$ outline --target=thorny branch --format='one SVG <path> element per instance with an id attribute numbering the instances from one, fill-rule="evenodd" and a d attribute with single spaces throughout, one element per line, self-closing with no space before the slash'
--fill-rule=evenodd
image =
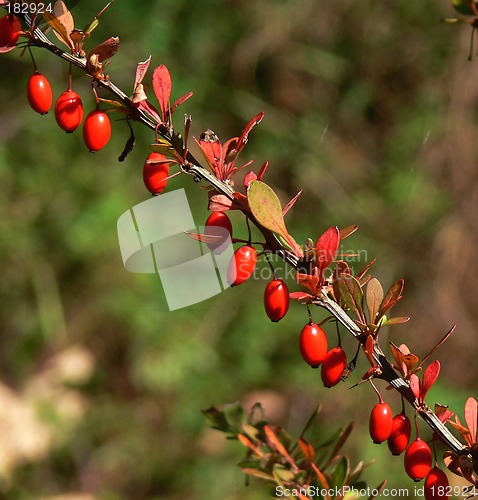
<path id="1" fill-rule="evenodd" d="M 374 360 L 381 373 L 378 377 L 389 383 L 414 409 L 450 449 L 459 455 L 468 455 L 474 465 L 474 470 L 478 473 L 478 450 L 468 450 L 448 429 L 439 419 L 429 406 L 418 401 L 406 381 L 398 375 L 378 344 L 375 342 L 373 356 Z M 160 136 L 169 141 L 172 139 L 172 131 L 163 126 L 159 126 L 145 113 L 136 107 L 130 97 L 107 78 L 101 79 L 95 78 L 96 85 L 108 90 L 130 111 L 129 118 L 157 131 Z M 200 165 L 200 164 L 189 151 L 181 170 L 185 173 L 193 176 L 194 180 L 198 182 L 202 180 L 233 201 L 235 191 L 230 185 L 221 181 Z M 349 316 L 343 308 L 328 296 L 324 286 L 319 300 L 314 301 L 317 306 L 325 309 L 336 318 L 349 333 L 362 343 L 362 333 L 356 324 Z M 252 223 L 260 230 L 264 237 L 266 250 L 279 256 L 288 264 L 297 270 L 298 264 L 298 259 L 284 247 L 275 234 L 260 225 L 254 218 L 251 213 L 243 210 Z M 64 51 L 50 41 L 40 29 L 36 28 L 30 45 L 46 49 L 58 57 L 65 60 L 88 74 L 86 59 L 76 56 Z M 32 27 L 32 19 L 27 15 L 22 16 L 28 26 Z"/>

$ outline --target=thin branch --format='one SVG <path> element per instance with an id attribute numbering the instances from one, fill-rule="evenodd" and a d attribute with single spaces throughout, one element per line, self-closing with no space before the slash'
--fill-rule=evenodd
<path id="1" fill-rule="evenodd" d="M 470 455 L 475 465 L 475 471 L 478 472 L 478 450 L 469 451 L 448 429 L 438 418 L 429 406 L 420 403 L 414 395 L 406 381 L 397 374 L 383 352 L 379 345 L 375 343 L 373 355 L 373 359 L 381 371 L 380 378 L 386 381 L 403 396 L 440 438 L 444 442 L 456 453 L 460 455 Z M 112 93 L 129 111 L 129 118 L 157 131 L 160 136 L 171 142 L 172 132 L 167 127 L 159 125 L 148 115 L 138 108 L 124 92 L 108 79 L 101 79 L 95 78 L 96 84 Z M 210 172 L 201 166 L 197 160 L 188 152 L 186 160 L 180 169 L 186 174 L 192 175 L 195 181 L 205 181 L 221 194 L 233 201 L 235 200 L 235 190 L 229 185 L 219 180 Z M 316 305 L 325 309 L 335 317 L 358 342 L 363 343 L 363 335 L 360 329 L 344 310 L 323 291 L 319 299 L 315 301 Z M 280 257 L 292 267 L 298 269 L 298 259 L 285 248 L 275 234 L 260 225 L 249 211 L 242 209 L 244 213 L 250 220 L 262 233 L 266 242 L 265 248 Z M 30 44 L 47 50 L 77 67 L 88 75 L 86 59 L 71 54 L 61 49 L 50 41 L 38 27 L 34 32 L 34 36 Z M 23 20 L 31 27 L 32 21 L 28 15 L 24 15 Z"/>

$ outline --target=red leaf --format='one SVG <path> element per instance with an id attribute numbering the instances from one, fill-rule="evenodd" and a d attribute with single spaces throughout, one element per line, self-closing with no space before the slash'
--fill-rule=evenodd
<path id="1" fill-rule="evenodd" d="M 449 423 L 451 425 L 459 432 L 466 441 L 468 445 L 468 446 L 472 446 L 473 442 L 471 438 L 470 432 L 468 428 L 462 425 L 457 415 L 455 415 L 455 421 L 450 420 Z"/>
<path id="2" fill-rule="evenodd" d="M 314 297 L 310 294 L 305 292 L 290 292 L 289 295 L 290 299 L 300 301 L 308 300 L 307 301 L 312 299 Z"/>
<path id="3" fill-rule="evenodd" d="M 191 97 L 193 96 L 193 92 L 191 91 L 178 98 L 168 110 L 166 115 L 171 115 L 175 110 L 178 106 L 182 104 Z"/>
<path id="4" fill-rule="evenodd" d="M 343 240 L 357 231 L 359 227 L 358 225 L 353 225 L 345 227 L 341 230 L 340 231 L 340 239 Z"/>
<path id="5" fill-rule="evenodd" d="M 469 429 L 471 438 L 474 444 L 477 440 L 478 413 L 478 404 L 475 398 L 471 397 L 466 400 L 465 406 L 465 420 Z"/>
<path id="6" fill-rule="evenodd" d="M 362 280 L 368 272 L 369 270 L 376 261 L 378 259 L 373 259 L 370 263 L 365 266 L 365 268 L 360 271 L 356 276 L 357 280 L 359 280 L 361 283 Z"/>
<path id="7" fill-rule="evenodd" d="M 257 176 L 258 181 L 259 180 L 262 180 L 263 176 L 264 176 L 269 165 L 269 163 L 267 160 L 262 166 Z"/>
<path id="8" fill-rule="evenodd" d="M 375 324 L 375 322 L 380 305 L 383 299 L 383 290 L 381 285 L 378 279 L 372 278 L 367 285 L 365 299 L 366 297 L 366 303 L 369 313 L 369 320 L 371 324 Z"/>
<path id="9" fill-rule="evenodd" d="M 299 446 L 307 464 L 309 464 L 313 462 L 315 458 L 315 451 L 313 446 L 305 441 L 303 438 L 299 438 L 298 441 Z"/>
<path id="10" fill-rule="evenodd" d="M 401 299 L 403 291 L 404 285 L 404 280 L 400 279 L 395 283 L 391 286 L 384 298 L 377 316 L 381 317 L 382 316 Z"/>
<path id="11" fill-rule="evenodd" d="M 421 402 L 422 402 L 421 393 L 421 384 L 419 379 L 417 375 L 413 373 L 410 377 L 410 388 L 417 399 Z"/>
<path id="12" fill-rule="evenodd" d="M 307 274 L 297 273 L 296 276 L 296 280 L 299 285 L 303 286 L 309 290 L 313 296 L 316 296 L 320 284 L 319 277 Z"/>
<path id="13" fill-rule="evenodd" d="M 212 130 L 209 129 L 201 134 L 199 142 L 195 139 L 201 150 L 205 158 L 208 163 L 211 170 L 217 177 L 220 172 L 223 160 L 223 149 L 218 137 Z"/>
<path id="14" fill-rule="evenodd" d="M 241 193 L 236 191 L 234 194 L 234 202 L 231 208 L 233 210 L 242 210 L 244 213 L 249 212 L 249 208 L 247 196 Z"/>
<path id="15" fill-rule="evenodd" d="M 252 171 L 250 171 L 244 178 L 244 186 L 246 190 L 249 188 L 249 185 L 252 180 L 256 180 L 257 179 L 257 175 Z"/>
<path id="16" fill-rule="evenodd" d="M 405 377 L 410 373 L 417 364 L 419 360 L 419 358 L 411 352 L 405 344 L 401 344 L 398 348 L 393 342 L 390 342 L 391 350 L 396 362 L 396 366 Z"/>
<path id="17" fill-rule="evenodd" d="M 441 422 L 445 424 L 451 418 L 454 413 L 446 406 L 436 403 L 435 406 L 434 411 L 437 416 Z"/>
<path id="18" fill-rule="evenodd" d="M 167 111 L 169 107 L 169 102 L 172 89 L 172 84 L 171 77 L 169 71 L 165 65 L 161 65 L 154 69 L 152 82 L 153 84 L 153 89 L 160 106 L 163 122 L 166 122 L 167 115 Z"/>
<path id="19" fill-rule="evenodd" d="M 236 157 L 240 153 L 246 144 L 247 143 L 249 134 L 254 127 L 261 122 L 264 116 L 264 112 L 262 112 L 257 115 L 247 124 L 238 140 L 237 148 L 237 152 Z"/>
<path id="20" fill-rule="evenodd" d="M 115 55 L 119 49 L 120 45 L 120 41 L 119 37 L 111 37 L 97 46 L 89 53 L 88 57 L 89 61 L 92 57 L 92 56 L 97 55 L 97 59 L 98 63 L 102 63 L 109 59 Z"/>
<path id="21" fill-rule="evenodd" d="M 422 380 L 422 385 L 421 396 L 424 401 L 426 394 L 436 381 L 440 372 L 440 363 L 437 359 L 425 369 Z"/>
<path id="22" fill-rule="evenodd" d="M 146 100 L 141 100 L 138 105 L 138 108 L 143 111 L 150 116 L 156 121 L 161 124 L 161 119 L 158 112 L 156 108 Z"/>
<path id="23" fill-rule="evenodd" d="M 143 101 L 147 100 L 147 96 L 145 92 L 143 84 L 139 83 L 135 86 L 134 92 L 132 97 L 132 101 L 134 104 L 138 104 L 142 101 Z"/>
<path id="24" fill-rule="evenodd" d="M 54 32 L 55 36 L 71 50 L 75 50 L 75 46 L 70 36 L 71 33 L 74 27 L 74 22 L 69 11 L 63 2 L 57 0 L 54 7 L 54 14 L 44 11 L 43 16 Z"/>
<path id="25" fill-rule="evenodd" d="M 142 81 L 149 68 L 149 67 L 151 60 L 151 56 L 149 56 L 149 58 L 143 62 L 139 62 L 137 66 L 135 78 L 135 88 L 136 88 L 138 84 L 142 83 Z"/>
<path id="26" fill-rule="evenodd" d="M 282 213 L 284 217 L 294 205 L 298 199 L 301 194 L 302 194 L 303 190 L 301 189 L 287 204 L 287 205 L 283 208 Z"/>
<path id="27" fill-rule="evenodd" d="M 223 241 L 225 237 L 221 234 L 210 234 L 196 233 L 188 231 L 184 231 L 186 235 L 195 240 L 203 243 L 210 244 L 219 243 Z"/>
<path id="28" fill-rule="evenodd" d="M 224 180 L 230 178 L 235 171 L 234 164 L 235 160 L 237 157 L 237 152 L 236 148 L 238 139 L 236 138 L 232 138 L 227 141 L 223 146 L 223 166 L 220 174 L 220 178 Z"/>
<path id="29" fill-rule="evenodd" d="M 226 211 L 231 209 L 233 203 L 231 199 L 224 195 L 220 194 L 216 191 L 210 191 L 209 195 L 209 199 L 208 210 L 212 212 L 221 211 Z"/>
<path id="30" fill-rule="evenodd" d="M 330 266 L 338 250 L 340 241 L 340 233 L 338 228 L 335 226 L 330 228 L 321 235 L 317 242 L 315 250 L 319 277 L 323 277 L 324 270 Z"/>
<path id="31" fill-rule="evenodd" d="M 373 357 L 373 353 L 375 344 L 375 342 L 372 336 L 368 335 L 365 342 L 364 352 L 366 356 L 373 368 L 375 367 L 375 361 Z"/>
<path id="32" fill-rule="evenodd" d="M 238 139 L 239 138 L 235 137 L 230 139 L 225 143 L 223 147 L 225 162 L 232 163 L 234 163 L 233 162 L 237 156 L 237 151 L 236 147 L 238 143 Z"/>

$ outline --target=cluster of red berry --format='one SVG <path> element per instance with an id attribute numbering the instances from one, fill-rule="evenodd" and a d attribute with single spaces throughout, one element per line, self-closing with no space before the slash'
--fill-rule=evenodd
<path id="1" fill-rule="evenodd" d="M 415 481 L 425 479 L 424 491 L 426 500 L 437 498 L 437 491 L 447 491 L 448 481 L 446 474 L 439 468 L 435 459 L 435 465 L 432 469 L 432 452 L 429 446 L 418 434 L 415 440 L 410 443 L 411 423 L 403 407 L 401 413 L 393 416 L 391 407 L 379 396 L 380 401 L 372 409 L 369 422 L 370 435 L 374 443 L 379 444 L 386 441 L 393 455 L 399 455 L 405 452 L 404 465 L 407 475 Z M 321 367 L 321 378 L 325 387 L 333 387 L 339 383 L 347 366 L 347 356 L 340 344 L 329 350 L 327 335 L 321 327 L 310 320 L 303 328 L 300 335 L 300 352 L 304 360 L 313 368 Z M 284 317 L 289 307 L 289 292 L 285 281 L 273 278 L 266 287 L 264 297 L 265 310 L 271 321 L 278 321 Z M 249 243 L 236 250 L 230 267 L 229 282 L 233 287 L 244 282 L 253 274 L 257 260 L 257 252 Z M 213 212 L 206 221 L 206 235 L 209 228 L 223 228 L 232 238 L 232 224 L 225 212 Z M 215 243 L 213 249 L 221 243 Z"/>
<path id="2" fill-rule="evenodd" d="M 255 269 L 257 261 L 257 251 L 251 244 L 247 244 L 240 247 L 235 251 L 228 270 L 228 283 L 232 286 L 237 286 L 241 284 L 251 277 Z M 288 287 L 284 281 L 280 279 L 274 278 L 268 284 L 265 289 L 264 296 L 264 305 L 266 313 L 270 320 L 274 322 L 280 321 L 286 314 L 289 308 L 290 300 Z M 227 238 L 228 234 L 232 239 L 232 225 L 228 216 L 223 212 L 218 211 L 211 214 L 208 218 L 205 225 L 205 235 L 220 234 L 213 231 L 218 227 Z M 223 244 L 225 238 L 219 238 L 218 243 L 209 243 L 211 250 L 214 251 Z"/>
<path id="3" fill-rule="evenodd" d="M 340 345 L 329 350 L 326 334 L 320 326 L 310 321 L 301 331 L 299 343 L 300 353 L 305 361 L 315 369 L 322 365 L 321 376 L 325 387 L 332 387 L 338 384 L 347 365 L 347 361 L 345 352 Z M 264 305 L 267 316 L 274 322 L 280 321 L 286 314 L 289 308 L 290 300 L 289 291 L 287 285 L 283 280 L 274 278 L 267 284 L 264 294 Z M 240 285 L 252 276 L 257 262 L 257 252 L 253 246 L 247 244 L 238 248 L 235 252 L 229 268 L 228 281 L 231 286 Z M 206 221 L 206 234 L 212 234 L 211 228 L 220 228 L 232 238 L 232 225 L 230 220 L 224 212 L 213 212 Z M 219 241 L 218 243 L 214 243 L 211 249 L 213 250 L 224 241 Z"/>
<path id="4" fill-rule="evenodd" d="M 55 117 L 60 128 L 70 134 L 79 127 L 83 121 L 84 111 L 80 96 L 70 87 L 59 96 L 55 105 Z M 87 115 L 83 124 L 83 138 L 88 149 L 92 152 L 100 151 L 107 144 L 111 136 L 111 121 L 106 113 L 96 108 Z M 47 114 L 53 104 L 52 89 L 47 78 L 36 69 L 30 77 L 27 86 L 27 93 L 28 101 L 33 110 L 42 115 Z M 0 46 L 14 46 L 17 42 L 22 31 L 22 27 L 18 18 L 13 15 L 6 15 L 0 19 Z"/>
<path id="5" fill-rule="evenodd" d="M 411 433 L 411 423 L 403 407 L 401 413 L 392 417 L 393 413 L 390 406 L 384 402 L 379 394 L 380 402 L 376 404 L 372 410 L 369 421 L 369 432 L 374 443 L 379 444 L 386 441 L 392 454 L 397 456 L 405 451 L 404 460 L 404 467 L 408 476 L 417 482 L 425 478 L 424 493 L 427 500 L 439 498 L 447 498 L 449 494 L 438 495 L 439 491 L 447 492 L 449 484 L 446 474 L 439 468 L 436 459 L 432 469 L 432 452 L 429 446 L 419 435 L 417 430 L 417 438 L 409 444 Z"/>

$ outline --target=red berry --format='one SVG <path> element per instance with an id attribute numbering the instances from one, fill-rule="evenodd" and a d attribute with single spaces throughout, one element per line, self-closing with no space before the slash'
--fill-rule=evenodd
<path id="1" fill-rule="evenodd" d="M 288 288 L 284 280 L 274 279 L 268 283 L 264 293 L 264 304 L 266 313 L 270 320 L 274 322 L 277 322 L 285 316 L 288 310 L 290 301 Z"/>
<path id="2" fill-rule="evenodd" d="M 326 335 L 320 326 L 314 323 L 310 322 L 303 327 L 300 336 L 300 351 L 303 358 L 312 368 L 318 368 L 323 361 L 327 353 L 328 347 L 328 343 Z"/>
<path id="3" fill-rule="evenodd" d="M 431 468 L 432 460 L 432 453 L 427 443 L 419 437 L 409 445 L 405 453 L 404 462 L 406 473 L 416 482 L 426 477 Z"/>
<path id="4" fill-rule="evenodd" d="M 14 46 L 17 42 L 19 38 L 22 28 L 21 23 L 17 17 L 13 15 L 6 15 L 0 19 L 0 47 L 9 47 Z"/>
<path id="5" fill-rule="evenodd" d="M 426 477 L 424 485 L 424 496 L 426 500 L 445 500 L 451 496 L 451 492 L 449 486 L 449 482 L 446 474 L 439 467 L 435 466 L 435 467 L 431 469 Z"/>
<path id="6" fill-rule="evenodd" d="M 33 75 L 30 76 L 27 86 L 27 95 L 29 103 L 33 110 L 41 114 L 47 114 L 52 104 L 52 90 L 48 79 L 37 71 L 35 71 Z"/>
<path id="7" fill-rule="evenodd" d="M 329 388 L 338 384 L 347 365 L 346 355 L 344 351 L 341 347 L 336 347 L 328 351 L 323 360 L 321 370 L 321 376 L 324 386 Z"/>
<path id="8" fill-rule="evenodd" d="M 83 125 L 83 137 L 86 145 L 90 152 L 96 152 L 103 148 L 108 142 L 111 136 L 111 123 L 109 117 L 105 112 L 95 109 L 88 114 Z"/>
<path id="9" fill-rule="evenodd" d="M 209 248 L 212 252 L 218 251 L 221 254 L 223 244 L 232 236 L 232 224 L 226 213 L 221 211 L 217 211 L 210 214 L 205 224 L 205 234 L 211 236 L 216 236 L 218 240 L 207 244 Z"/>
<path id="10" fill-rule="evenodd" d="M 390 406 L 386 403 L 381 402 L 375 405 L 371 413 L 369 421 L 369 432 L 372 439 L 375 444 L 379 444 L 386 440 L 390 435 L 392 431 L 393 421 L 393 414 Z"/>
<path id="11" fill-rule="evenodd" d="M 55 105 L 55 114 L 56 120 L 59 126 L 68 133 L 70 133 L 77 129 L 83 118 L 83 105 L 80 96 L 75 92 L 71 90 L 67 90 L 60 95 Z"/>
<path id="12" fill-rule="evenodd" d="M 230 263 L 228 271 L 228 283 L 232 286 L 236 286 L 247 280 L 254 272 L 257 260 L 257 252 L 252 246 L 244 245 L 235 251 L 234 255 Z"/>
<path id="13" fill-rule="evenodd" d="M 411 424 L 409 418 L 405 414 L 401 413 L 393 417 L 393 422 L 391 434 L 388 438 L 388 446 L 393 455 L 400 455 L 408 447 L 411 431 Z"/>
<path id="14" fill-rule="evenodd" d="M 149 153 L 149 155 L 144 164 L 143 171 L 143 180 L 146 187 L 152 194 L 159 194 L 167 187 L 169 172 L 169 163 L 165 155 L 155 152 Z"/>

